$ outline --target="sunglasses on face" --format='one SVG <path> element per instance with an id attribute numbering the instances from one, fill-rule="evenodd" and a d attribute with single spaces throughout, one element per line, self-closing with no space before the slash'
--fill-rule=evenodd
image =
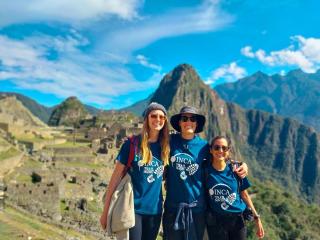
<path id="1" fill-rule="evenodd" d="M 229 149 L 229 147 L 227 146 L 214 145 L 213 147 L 212 145 L 212 149 L 215 151 L 219 151 L 222 150 L 223 152 L 227 152 Z"/>
<path id="2" fill-rule="evenodd" d="M 158 119 L 158 118 L 162 121 L 164 121 L 166 118 L 166 116 L 162 115 L 155 114 L 151 114 L 150 117 L 153 119 Z"/>
<path id="3" fill-rule="evenodd" d="M 196 122 L 197 120 L 196 116 L 189 116 L 191 117 L 185 116 L 181 116 L 180 120 L 183 122 L 187 122 L 189 120 L 192 122 Z"/>

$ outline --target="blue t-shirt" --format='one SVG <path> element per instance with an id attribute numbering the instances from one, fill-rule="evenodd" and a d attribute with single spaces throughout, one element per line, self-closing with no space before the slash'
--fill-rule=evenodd
<path id="1" fill-rule="evenodd" d="M 206 181 L 207 195 L 210 208 L 215 212 L 222 214 L 227 213 L 240 213 L 244 211 L 246 207 L 246 205 L 239 194 L 238 186 L 240 186 L 240 192 L 250 187 L 250 183 L 247 178 L 237 180 L 237 178 L 228 164 L 223 171 L 218 171 L 213 168 L 211 164 L 208 164 L 207 169 L 208 175 Z"/>
<path id="2" fill-rule="evenodd" d="M 153 158 L 150 164 L 144 165 L 141 161 L 141 155 L 137 152 L 128 173 L 129 173 L 131 177 L 133 187 L 135 212 L 141 214 L 145 214 L 154 215 L 162 213 L 162 177 L 164 168 L 163 163 L 161 160 L 161 151 L 160 142 L 150 143 L 150 147 L 153 157 Z M 130 142 L 128 139 L 122 146 L 118 155 L 117 160 L 124 165 L 127 165 L 130 148 Z M 140 151 L 140 146 L 138 146 L 138 150 Z M 140 135 L 139 137 L 139 143 L 140 141 Z"/>
<path id="3" fill-rule="evenodd" d="M 197 202 L 197 206 L 192 211 L 199 212 L 204 211 L 206 207 L 205 202 L 205 193 L 202 180 L 203 178 L 203 170 L 202 165 L 205 160 L 208 159 L 209 147 L 206 141 L 197 136 L 190 140 L 182 139 L 181 134 L 171 135 L 170 146 L 171 149 L 169 165 L 167 168 L 166 179 L 167 192 L 166 193 L 165 208 L 170 211 L 176 211 L 180 203 L 188 203 Z"/>

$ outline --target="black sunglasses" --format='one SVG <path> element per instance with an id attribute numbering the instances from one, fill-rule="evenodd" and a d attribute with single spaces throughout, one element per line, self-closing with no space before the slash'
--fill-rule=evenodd
<path id="1" fill-rule="evenodd" d="M 196 122 L 197 120 L 196 116 L 189 116 L 191 117 L 185 116 L 181 116 L 180 119 L 182 122 L 187 122 L 189 120 L 192 122 Z"/>
<path id="2" fill-rule="evenodd" d="M 227 146 L 214 145 L 213 147 L 212 145 L 212 149 L 215 151 L 219 151 L 222 150 L 223 152 L 227 152 L 230 148 Z"/>

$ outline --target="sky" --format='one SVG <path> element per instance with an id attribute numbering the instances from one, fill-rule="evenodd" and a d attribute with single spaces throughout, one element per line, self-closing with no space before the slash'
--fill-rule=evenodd
<path id="1" fill-rule="evenodd" d="M 212 87 L 227 82 L 232 82 L 260 71 L 270 75 L 275 74 L 285 75 L 288 71 L 299 68 L 308 73 L 312 73 L 320 69 L 320 2 L 315 0 L 208 0 L 201 1 L 189 0 L 53 0 L 0 0 L 0 90 L 20 93 L 32 98 L 45 106 L 52 106 L 60 103 L 70 96 L 76 96 L 84 103 L 103 109 L 117 109 L 127 106 L 145 98 L 155 91 L 164 75 L 171 71 L 179 64 L 188 63 L 194 67 L 204 82 Z"/>

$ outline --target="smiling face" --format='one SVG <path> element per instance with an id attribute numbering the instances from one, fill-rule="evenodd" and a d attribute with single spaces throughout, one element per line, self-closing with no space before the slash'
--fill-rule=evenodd
<path id="1" fill-rule="evenodd" d="M 228 142 L 225 138 L 217 138 L 212 144 L 210 150 L 210 154 L 211 152 L 214 161 L 225 161 L 228 159 L 230 151 L 229 147 Z"/>
<path id="2" fill-rule="evenodd" d="M 182 136 L 183 135 L 190 135 L 195 134 L 195 131 L 197 127 L 197 119 L 195 115 L 188 113 L 184 113 L 186 114 L 182 114 L 179 121 L 179 124 Z"/>
<path id="3" fill-rule="evenodd" d="M 163 111 L 159 110 L 154 110 L 150 112 L 148 116 L 148 124 L 150 131 L 160 131 L 163 127 L 166 121 L 166 117 Z"/>

